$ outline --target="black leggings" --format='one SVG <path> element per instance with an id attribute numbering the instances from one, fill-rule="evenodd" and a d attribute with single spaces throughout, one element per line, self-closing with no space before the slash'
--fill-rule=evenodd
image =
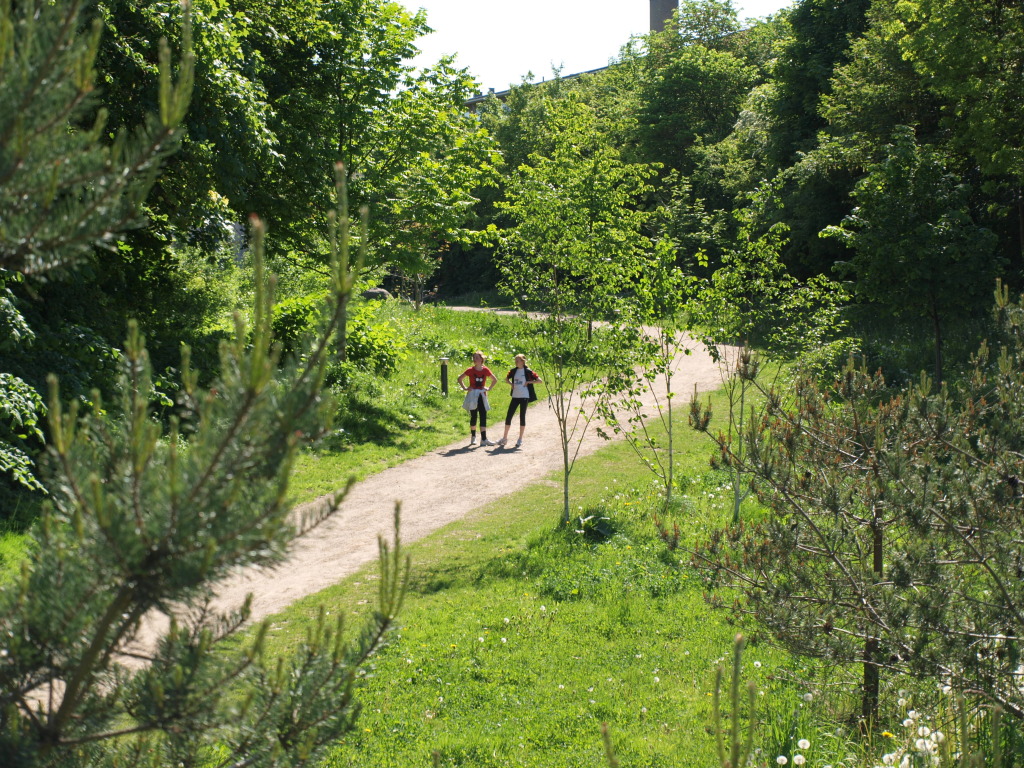
<path id="1" fill-rule="evenodd" d="M 477 419 L 479 414 L 480 429 L 485 430 L 487 426 L 487 412 L 483 404 L 485 402 L 481 396 L 478 401 L 478 406 L 470 412 L 470 424 L 471 428 L 477 426 Z"/>
<path id="2" fill-rule="evenodd" d="M 526 416 L 527 406 L 529 402 L 529 398 L 512 398 L 507 411 L 505 422 L 506 426 L 511 426 L 513 416 L 517 408 L 520 408 L 519 425 L 524 428 L 526 424 Z"/>

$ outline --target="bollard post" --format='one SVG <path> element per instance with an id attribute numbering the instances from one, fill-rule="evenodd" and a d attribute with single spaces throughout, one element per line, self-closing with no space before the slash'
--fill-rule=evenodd
<path id="1" fill-rule="evenodd" d="M 442 357 L 441 360 L 440 376 L 441 384 L 441 391 L 442 395 L 447 396 L 448 394 L 448 357 Z"/>

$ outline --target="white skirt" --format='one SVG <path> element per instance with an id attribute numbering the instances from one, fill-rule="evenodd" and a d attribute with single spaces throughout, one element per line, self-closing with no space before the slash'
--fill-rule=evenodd
<path id="1" fill-rule="evenodd" d="M 487 411 L 491 410 L 486 390 L 480 389 L 469 389 L 466 393 L 462 407 L 469 412 L 477 409 L 480 400 L 482 400 L 483 409 Z"/>

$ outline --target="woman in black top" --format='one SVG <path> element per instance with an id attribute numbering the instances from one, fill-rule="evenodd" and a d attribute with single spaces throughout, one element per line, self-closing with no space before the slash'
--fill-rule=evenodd
<path id="1" fill-rule="evenodd" d="M 516 367 L 510 370 L 506 377 L 506 382 L 512 386 L 512 398 L 506 415 L 504 436 L 498 441 L 498 445 L 505 445 L 509 434 L 513 416 L 517 408 L 520 409 L 519 421 L 520 427 L 519 437 L 514 447 L 520 448 L 522 444 L 526 421 L 526 411 L 528 403 L 537 399 L 532 385 L 541 382 L 540 377 L 526 366 L 526 359 L 524 355 L 519 354 L 514 357 Z"/>

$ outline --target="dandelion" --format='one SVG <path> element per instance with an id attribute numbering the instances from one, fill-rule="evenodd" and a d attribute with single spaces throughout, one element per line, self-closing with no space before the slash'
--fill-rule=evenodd
<path id="1" fill-rule="evenodd" d="M 560 684 L 558 685 L 558 689 L 564 689 L 564 685 Z"/>
<path id="2" fill-rule="evenodd" d="M 937 744 L 941 744 L 945 739 L 944 734 L 940 731 L 933 732 L 931 737 L 933 741 Z"/>
<path id="3" fill-rule="evenodd" d="M 927 752 L 929 741 L 923 738 L 918 738 L 914 743 L 915 749 L 920 752 Z"/>
<path id="4" fill-rule="evenodd" d="M 509 624 L 510 623 L 510 619 L 507 617 L 506 616 L 503 620 L 505 624 Z"/>
<path id="5" fill-rule="evenodd" d="M 785 766 L 788 762 L 788 757 L 781 755 L 776 758 L 776 763 L 781 766 Z"/>
<path id="6" fill-rule="evenodd" d="M 905 698 L 899 698 L 897 704 L 901 707 L 902 707 L 906 706 L 907 702 Z"/>
<path id="7" fill-rule="evenodd" d="M 805 757 L 801 754 L 796 754 L 793 758 L 793 764 L 799 766 L 804 765 L 805 761 Z"/>
<path id="8" fill-rule="evenodd" d="M 803 701 L 807 702 L 811 702 L 813 699 L 813 694 L 809 692 L 803 695 Z"/>
<path id="9" fill-rule="evenodd" d="M 539 609 L 542 612 L 546 612 L 546 607 L 545 605 L 541 605 Z"/>
<path id="10" fill-rule="evenodd" d="M 657 676 L 656 675 L 653 679 L 654 684 L 655 683 L 659 683 L 660 682 L 660 678 Z"/>
<path id="11" fill-rule="evenodd" d="M 895 734 L 886 730 L 882 732 L 882 736 L 890 739 L 895 738 Z"/>
<path id="12" fill-rule="evenodd" d="M 918 730 L 918 734 L 919 736 L 927 738 L 931 733 L 930 729 L 926 726 L 921 726 Z"/>
<path id="13" fill-rule="evenodd" d="M 917 720 L 920 716 L 920 714 L 915 710 L 911 710 L 907 713 L 909 718 L 912 720 Z"/>
<path id="14" fill-rule="evenodd" d="M 478 641 L 482 643 L 484 642 L 484 638 L 482 637 L 478 637 Z"/>
<path id="15" fill-rule="evenodd" d="M 798 748 L 805 750 L 809 748 L 810 744 L 809 740 L 805 739 L 800 739 L 798 742 Z M 795 763 L 795 758 L 794 761 Z"/>
<path id="16" fill-rule="evenodd" d="M 756 668 L 760 668 L 762 665 L 763 664 L 759 661 L 755 661 L 754 660 L 753 665 Z"/>
<path id="17" fill-rule="evenodd" d="M 502 644 L 507 643 L 507 638 L 503 637 L 501 639 Z"/>
<path id="18" fill-rule="evenodd" d="M 894 753 L 888 753 L 883 755 L 882 762 L 886 765 L 894 765 L 897 755 Z"/>
<path id="19" fill-rule="evenodd" d="M 913 727 L 914 723 L 912 719 L 908 717 L 902 721 L 902 725 L 905 727 L 909 728 Z"/>

